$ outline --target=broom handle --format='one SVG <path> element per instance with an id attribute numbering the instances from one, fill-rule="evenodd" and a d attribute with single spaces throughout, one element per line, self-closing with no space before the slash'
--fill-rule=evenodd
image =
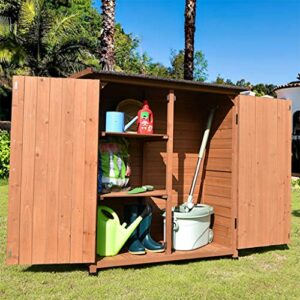
<path id="1" fill-rule="evenodd" d="M 192 183 L 189 194 L 188 201 L 186 202 L 192 202 L 193 200 L 193 196 L 197 180 L 200 169 L 201 163 L 206 147 L 210 131 L 214 114 L 215 110 L 216 109 L 211 109 L 209 117 L 207 122 L 206 129 L 204 133 L 201 145 L 198 156 L 197 164 L 194 175 Z"/>

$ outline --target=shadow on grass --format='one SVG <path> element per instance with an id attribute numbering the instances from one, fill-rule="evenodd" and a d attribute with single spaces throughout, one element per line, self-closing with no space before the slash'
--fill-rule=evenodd
<path id="1" fill-rule="evenodd" d="M 202 261 L 215 261 L 223 259 L 232 259 L 232 256 L 228 255 L 230 256 L 226 256 L 203 258 L 190 259 L 175 261 L 169 261 L 159 262 L 148 264 L 135 265 L 123 266 L 114 267 L 115 270 L 120 268 L 125 270 L 132 269 L 139 270 L 144 269 L 153 268 L 160 265 L 177 265 L 177 266 L 190 264 L 190 263 Z M 52 272 L 61 273 L 68 272 L 83 271 L 88 273 L 88 266 L 83 264 L 74 264 L 70 265 L 40 265 L 30 266 L 22 272 L 46 272 L 50 273 Z M 239 257 L 243 257 L 258 253 L 265 253 L 274 251 L 279 250 L 284 251 L 290 248 L 286 245 L 281 245 L 277 246 L 272 246 L 256 248 L 247 249 L 239 251 Z M 101 272 L 111 269 L 110 267 L 106 269 L 98 270 Z"/>
<path id="2" fill-rule="evenodd" d="M 73 264 L 71 265 L 37 265 L 31 266 L 23 270 L 23 272 L 45 272 L 52 273 L 50 272 L 62 273 L 67 272 L 84 271 L 88 272 L 88 268 L 87 265 L 77 264 Z"/>
<path id="3" fill-rule="evenodd" d="M 239 253 L 239 257 L 242 257 L 258 253 L 265 253 L 277 250 L 285 251 L 283 250 L 289 250 L 289 249 L 288 245 L 279 245 L 277 246 L 269 246 L 265 247 L 255 248 L 240 250 Z"/>
<path id="4" fill-rule="evenodd" d="M 293 210 L 292 213 L 292 215 L 296 217 L 300 217 L 300 210 Z"/>

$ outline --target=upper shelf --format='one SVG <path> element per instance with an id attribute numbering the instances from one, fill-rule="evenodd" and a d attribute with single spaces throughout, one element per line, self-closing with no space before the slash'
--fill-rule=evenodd
<path id="1" fill-rule="evenodd" d="M 145 141 L 164 141 L 168 140 L 168 135 L 164 134 L 151 134 L 147 135 L 143 134 L 139 134 L 134 132 L 122 132 L 124 133 L 116 132 L 109 132 L 101 131 L 100 136 L 101 137 L 115 136 L 116 137 L 122 137 L 134 139 L 139 139 Z"/>

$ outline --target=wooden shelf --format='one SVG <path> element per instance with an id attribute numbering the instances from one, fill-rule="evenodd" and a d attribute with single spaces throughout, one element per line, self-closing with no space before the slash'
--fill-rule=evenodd
<path id="1" fill-rule="evenodd" d="M 99 196 L 101 201 L 102 200 L 109 198 L 122 198 L 129 197 L 127 198 L 136 197 L 158 197 L 166 199 L 167 198 L 167 194 L 166 190 L 155 190 L 153 191 L 148 191 L 143 193 L 133 194 L 128 194 L 128 192 L 115 192 L 104 194 L 100 194 Z"/>
<path id="2" fill-rule="evenodd" d="M 213 242 L 201 248 L 190 251 L 175 251 L 170 254 L 164 253 L 149 253 L 149 252 L 145 255 L 133 255 L 127 252 L 122 253 L 112 257 L 98 257 L 97 263 L 93 266 L 99 269 L 111 267 L 116 267 L 141 264 L 156 263 L 172 261 L 180 260 L 184 260 L 204 258 L 213 257 L 224 256 L 228 256 L 233 255 L 233 249 L 217 244 Z"/>
<path id="3" fill-rule="evenodd" d="M 100 133 L 100 137 L 102 137 L 102 138 L 111 136 L 112 137 L 123 137 L 133 139 L 138 139 L 144 141 L 167 141 L 168 139 L 168 135 L 164 134 L 152 134 L 150 135 L 140 134 L 132 132 L 126 132 L 122 133 L 116 132 L 109 132 L 101 131 Z"/>

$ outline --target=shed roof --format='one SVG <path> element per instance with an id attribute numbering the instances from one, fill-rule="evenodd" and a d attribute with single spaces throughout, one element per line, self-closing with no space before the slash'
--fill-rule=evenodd
<path id="1" fill-rule="evenodd" d="M 135 75 L 117 72 L 97 71 L 92 68 L 88 68 L 78 73 L 74 73 L 71 77 L 76 78 L 84 78 L 99 79 L 104 82 L 123 83 L 145 86 L 154 87 L 165 88 L 177 90 L 184 90 L 204 92 L 213 93 L 223 94 L 236 95 L 243 91 L 247 91 L 247 88 L 235 86 L 225 85 L 216 84 L 193 81 L 172 79 L 161 78 L 152 76 L 144 75 Z"/>
<path id="2" fill-rule="evenodd" d="M 273 90 L 275 91 L 280 89 L 289 88 L 300 87 L 300 81 L 294 81 L 287 84 L 278 86 Z"/>

